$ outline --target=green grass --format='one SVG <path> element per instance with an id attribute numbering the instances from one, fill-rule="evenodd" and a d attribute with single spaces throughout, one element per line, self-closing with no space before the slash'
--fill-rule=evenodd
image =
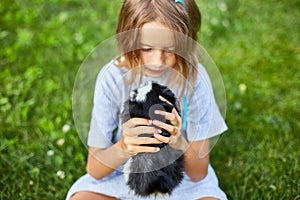
<path id="1" fill-rule="evenodd" d="M 72 183 L 85 172 L 87 150 L 79 139 L 72 117 L 72 91 L 77 71 L 84 59 L 97 44 L 114 34 L 121 1 L 55 1 L 17 1 L 3 0 L 0 6 L 0 110 L 1 114 L 0 167 L 1 178 L 0 183 L 0 199 L 63 199 Z M 261 2 L 257 0 L 249 1 L 230 0 L 222 3 L 218 1 L 197 1 L 202 13 L 203 19 L 200 40 L 217 64 L 224 80 L 227 98 L 227 112 L 226 119 L 229 129 L 221 138 L 211 153 L 211 162 L 215 169 L 221 186 L 230 199 L 300 199 L 300 152 L 299 147 L 300 117 L 300 72 L 299 68 L 300 58 L 300 2 L 295 0 L 281 2 L 269 0 Z M 247 88 L 244 94 L 239 89 L 239 84 L 245 84 Z M 66 175 L 60 177 L 56 174 L 61 169 Z M 59 143 L 60 139 L 64 139 L 64 145 Z M 67 125 L 71 130 L 62 129 Z"/>

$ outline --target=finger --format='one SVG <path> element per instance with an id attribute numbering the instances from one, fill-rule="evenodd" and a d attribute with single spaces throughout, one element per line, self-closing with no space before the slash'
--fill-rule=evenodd
<path id="1" fill-rule="evenodd" d="M 154 137 L 158 140 L 164 143 L 169 143 L 170 141 L 170 137 L 166 137 L 159 134 L 154 134 Z"/>
<path id="2" fill-rule="evenodd" d="M 170 133 L 172 135 L 176 135 L 178 131 L 178 128 L 175 126 L 167 124 L 157 120 L 153 120 L 153 125 L 155 125 L 160 128 L 164 129 Z"/>
<path id="3" fill-rule="evenodd" d="M 163 115 L 167 121 L 168 119 L 172 124 L 176 126 L 179 125 L 179 124 L 181 120 L 181 118 L 177 112 L 175 108 L 174 110 L 173 108 L 172 113 L 167 112 L 159 110 L 155 110 L 154 114 L 155 113 L 156 114 Z"/>
<path id="4" fill-rule="evenodd" d="M 175 108 L 174 109 L 173 107 L 172 112 L 175 116 L 175 118 L 180 119 L 181 122 L 181 117 Z"/>
<path id="5" fill-rule="evenodd" d="M 132 130 L 138 134 L 138 135 L 143 134 L 152 134 L 159 133 L 163 132 L 159 129 L 153 126 L 139 126 L 132 129 Z"/>
<path id="6" fill-rule="evenodd" d="M 175 119 L 175 115 L 172 113 L 167 112 L 165 111 L 159 110 L 155 110 L 154 113 L 160 115 L 165 116 L 165 119 L 170 120 L 174 120 Z"/>
<path id="7" fill-rule="evenodd" d="M 128 149 L 129 152 L 134 153 L 140 153 L 153 152 L 157 152 L 161 149 L 157 147 L 141 146 L 129 146 Z"/>
<path id="8" fill-rule="evenodd" d="M 130 142 L 127 144 L 135 145 L 150 144 L 159 144 L 163 143 L 163 142 L 155 138 L 143 137 L 133 137 L 129 139 L 127 139 L 129 140 L 125 142 Z"/>
<path id="9" fill-rule="evenodd" d="M 147 119 L 143 118 L 131 118 L 131 119 L 124 123 L 125 128 L 126 127 L 133 128 L 133 127 L 145 125 L 145 126 L 150 125 L 152 124 L 152 120 Z"/>
<path id="10" fill-rule="evenodd" d="M 167 104 L 173 105 L 173 104 L 163 97 L 159 95 L 159 99 L 164 102 L 169 103 Z"/>
<path id="11" fill-rule="evenodd" d="M 169 120 L 172 124 L 176 126 L 180 125 L 181 128 L 182 119 L 181 121 L 181 116 L 180 116 L 175 108 L 172 109 L 172 114 L 174 114 L 175 118 L 174 120 Z"/>
<path id="12" fill-rule="evenodd" d="M 161 133 L 161 130 L 152 126 L 136 126 L 138 127 L 131 128 L 127 128 L 123 129 L 123 131 L 126 135 L 131 136 L 137 136 L 141 134 L 150 134 Z"/>

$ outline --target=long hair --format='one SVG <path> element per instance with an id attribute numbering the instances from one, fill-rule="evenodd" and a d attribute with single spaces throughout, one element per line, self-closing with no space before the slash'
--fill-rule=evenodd
<path id="1" fill-rule="evenodd" d="M 201 25 L 201 14 L 194 0 L 184 0 L 185 7 L 173 0 L 125 0 L 121 9 L 119 17 L 118 25 L 116 30 L 119 47 L 122 53 L 123 59 L 117 58 L 119 66 L 125 66 L 129 69 L 133 69 L 136 67 L 141 66 L 139 38 L 140 37 L 139 30 L 143 25 L 149 22 L 158 22 L 165 25 L 168 28 L 174 32 L 175 48 L 181 53 L 175 54 L 177 63 L 175 70 L 184 77 L 184 79 L 189 81 L 192 80 L 192 87 L 196 84 L 197 70 L 192 69 L 198 65 L 196 48 L 197 34 Z M 138 72 L 138 70 L 133 70 L 135 74 L 133 74 L 131 81 L 134 79 Z M 187 83 L 184 80 L 184 83 L 179 83 L 184 89 Z M 184 37 L 185 35 L 185 40 L 189 40 L 189 42 L 183 42 Z M 172 81 L 177 82 L 178 76 Z M 120 34 L 126 32 L 128 34 Z M 189 77 L 191 73 L 193 77 Z"/>

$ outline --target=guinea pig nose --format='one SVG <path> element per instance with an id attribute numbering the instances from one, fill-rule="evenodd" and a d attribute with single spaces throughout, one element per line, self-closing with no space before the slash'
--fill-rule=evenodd
<path id="1" fill-rule="evenodd" d="M 166 120 L 164 116 L 163 115 L 155 114 L 154 111 L 157 110 L 165 111 L 164 107 L 162 105 L 158 104 L 155 104 L 151 106 L 149 110 L 149 116 L 151 120 L 158 120 L 164 122 L 166 122 Z"/>

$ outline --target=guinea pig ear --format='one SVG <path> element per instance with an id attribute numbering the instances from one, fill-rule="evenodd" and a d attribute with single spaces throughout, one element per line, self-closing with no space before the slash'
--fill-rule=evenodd
<path id="1" fill-rule="evenodd" d="M 164 108 L 166 112 L 172 112 L 172 111 L 174 107 L 175 106 L 168 104 L 170 103 L 163 102 L 162 105 Z"/>
<path id="2" fill-rule="evenodd" d="M 175 105 L 176 103 L 176 98 L 174 94 L 171 90 L 166 87 L 166 88 L 163 89 L 160 95 L 170 102 L 171 104 Z"/>

